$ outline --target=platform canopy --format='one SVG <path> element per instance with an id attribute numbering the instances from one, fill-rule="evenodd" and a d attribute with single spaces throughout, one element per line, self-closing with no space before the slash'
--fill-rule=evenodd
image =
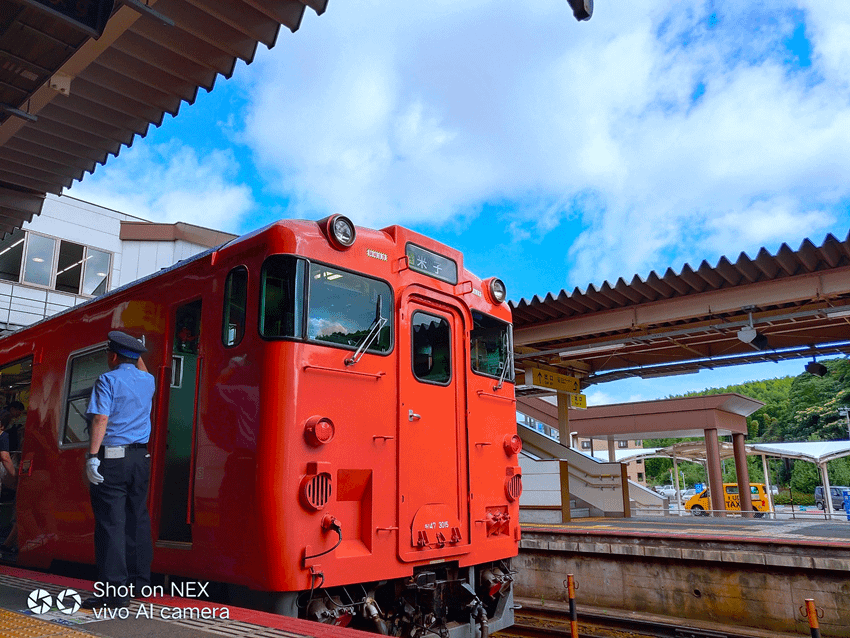
<path id="1" fill-rule="evenodd" d="M 704 261 L 695 268 L 686 263 L 678 273 L 669 268 L 667 272 L 608 283 L 510 302 L 513 314 L 516 368 L 523 370 L 530 366 L 581 378 L 581 386 L 632 377 L 644 378 L 693 373 L 705 369 L 758 362 L 832 356 L 850 355 L 850 235 L 842 240 L 829 234 L 819 246 L 806 238 L 796 251 L 784 244 L 773 254 L 763 247 L 753 259 L 743 252 L 737 258 L 724 256 L 713 266 Z M 520 373 L 517 395 L 536 395 L 545 391 L 523 384 L 524 375 Z"/>
<path id="2" fill-rule="evenodd" d="M 259 43 L 273 47 L 281 25 L 294 32 L 299 27 L 307 5 L 321 15 L 328 0 L 90 0 L 82 3 L 53 0 L 0 0 L 0 238 L 39 214 L 46 193 L 58 194 L 131 143 L 136 135 L 144 136 L 151 124 L 159 126 L 166 112 L 176 116 L 182 103 L 193 103 L 199 87 L 211 91 L 218 76 L 231 77 L 238 59 L 251 63 Z"/>
<path id="3" fill-rule="evenodd" d="M 774 457 L 805 460 L 818 464 L 822 464 L 835 459 L 850 456 L 850 441 L 825 441 L 821 442 L 799 442 L 765 443 L 747 444 L 748 454 L 757 454 Z"/>
<path id="4" fill-rule="evenodd" d="M 680 438 L 703 437 L 706 429 L 716 429 L 719 436 L 726 436 L 736 433 L 747 434 L 746 417 L 763 407 L 764 403 L 736 393 L 721 394 L 597 406 L 584 410 L 574 410 L 570 412 L 569 429 L 579 437 L 602 440 L 629 440 L 651 438 Z M 557 407 L 545 399 L 538 397 L 519 397 L 516 410 L 555 429 L 559 428 Z"/>

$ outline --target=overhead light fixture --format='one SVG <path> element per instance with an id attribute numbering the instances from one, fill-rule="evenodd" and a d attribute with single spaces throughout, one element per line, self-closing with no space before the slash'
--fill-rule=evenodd
<path id="1" fill-rule="evenodd" d="M 813 358 L 813 361 L 808 363 L 805 367 L 805 371 L 815 376 L 822 377 L 828 374 L 828 370 L 826 366 L 822 364 L 817 362 Z"/>
<path id="2" fill-rule="evenodd" d="M 752 312 L 749 312 L 749 325 L 742 328 L 736 333 L 737 338 L 742 342 L 750 345 L 756 349 L 761 351 L 770 349 L 767 338 L 764 334 L 758 332 L 754 327 L 752 317 Z"/>
<path id="3" fill-rule="evenodd" d="M 559 356 L 563 358 L 573 357 L 575 355 L 579 355 L 603 352 L 624 348 L 627 344 L 619 342 L 621 343 L 612 343 L 594 344 L 583 346 L 578 346 L 566 349 L 563 351 L 559 352 Z"/>
<path id="4" fill-rule="evenodd" d="M 835 318 L 850 317 L 850 308 L 846 307 L 839 308 L 831 308 L 824 311 L 828 318 Z"/>

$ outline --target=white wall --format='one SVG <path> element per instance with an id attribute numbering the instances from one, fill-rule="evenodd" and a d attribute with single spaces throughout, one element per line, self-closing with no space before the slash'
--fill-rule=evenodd
<path id="1" fill-rule="evenodd" d="M 208 248 L 184 240 L 172 241 L 120 241 L 121 221 L 146 222 L 140 218 L 66 196 L 47 195 L 41 214 L 22 226 L 23 230 L 59 238 L 112 253 L 112 266 L 109 289 L 114 289 L 204 251 Z M 0 328 L 5 325 L 16 326 L 28 325 L 89 299 L 85 296 L 70 294 L 12 282 L 0 281 Z"/>

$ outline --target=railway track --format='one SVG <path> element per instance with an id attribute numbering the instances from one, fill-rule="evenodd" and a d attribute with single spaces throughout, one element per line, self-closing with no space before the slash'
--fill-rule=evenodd
<path id="1" fill-rule="evenodd" d="M 676 623 L 674 619 L 666 619 L 642 614 L 618 611 L 605 611 L 579 607 L 578 616 L 579 634 L 580 638 L 762 638 L 775 637 L 775 633 L 714 626 L 710 628 Z M 569 613 L 566 603 L 547 602 L 543 605 L 526 599 L 520 601 L 523 607 L 515 612 L 515 624 L 511 627 L 494 634 L 495 638 L 562 638 L 570 635 Z"/>

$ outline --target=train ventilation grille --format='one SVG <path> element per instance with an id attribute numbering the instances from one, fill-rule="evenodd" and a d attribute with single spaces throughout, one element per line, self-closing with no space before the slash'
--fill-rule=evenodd
<path id="1" fill-rule="evenodd" d="M 518 499 L 522 492 L 522 476 L 517 474 L 510 477 L 506 480 L 505 487 L 506 496 L 510 501 L 514 501 Z"/>
<path id="2" fill-rule="evenodd" d="M 302 483 L 302 498 L 304 502 L 308 507 L 316 510 L 320 510 L 324 508 L 330 499 L 332 488 L 332 479 L 329 473 L 323 472 L 315 475 L 305 477 Z"/>

